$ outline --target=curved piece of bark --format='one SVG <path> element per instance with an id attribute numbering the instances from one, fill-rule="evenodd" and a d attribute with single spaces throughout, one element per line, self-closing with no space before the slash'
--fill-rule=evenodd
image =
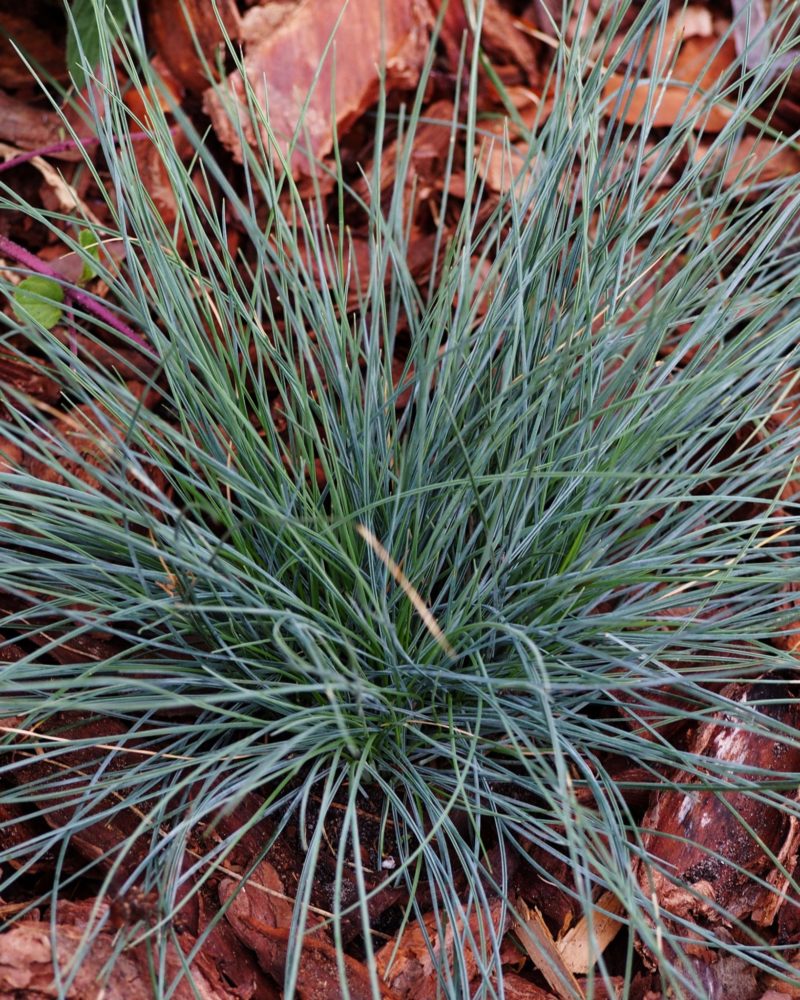
<path id="1" fill-rule="evenodd" d="M 703 788 L 699 777 L 680 771 L 673 779 L 690 787 L 683 790 L 667 789 L 659 793 L 643 819 L 643 845 L 648 857 L 636 863 L 636 875 L 644 893 L 670 914 L 711 925 L 731 925 L 732 919 L 748 920 L 761 927 L 771 925 L 783 901 L 789 880 L 760 845 L 759 839 L 790 876 L 796 865 L 800 828 L 796 818 L 767 805 L 747 791 L 715 792 Z M 734 765 L 739 775 L 761 786 L 768 783 L 762 771 L 785 775 L 800 771 L 800 748 L 781 741 L 770 730 L 774 723 L 796 730 L 800 727 L 800 703 L 794 701 L 758 709 L 764 720 L 764 732 L 754 732 L 743 725 L 737 712 L 718 713 L 710 722 L 700 726 L 689 748 L 691 753 Z M 730 685 L 721 693 L 742 706 L 776 697 L 773 685 Z"/>

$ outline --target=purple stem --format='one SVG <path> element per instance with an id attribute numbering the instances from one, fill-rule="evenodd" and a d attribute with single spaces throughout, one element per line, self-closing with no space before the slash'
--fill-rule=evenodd
<path id="1" fill-rule="evenodd" d="M 32 271 L 57 281 L 64 289 L 66 297 L 82 307 L 89 313 L 105 323 L 124 337 L 139 346 L 141 350 L 156 358 L 156 353 L 145 340 L 128 325 L 116 317 L 113 312 L 86 293 L 72 285 L 65 284 L 61 275 L 53 268 L 25 249 L 3 235 L 0 235 L 0 254 L 12 259 Z"/>
<path id="2" fill-rule="evenodd" d="M 95 136 L 90 136 L 85 138 L 64 140 L 41 148 L 21 153 L 0 164 L 0 173 L 29 161 L 37 157 L 56 154 L 75 149 L 79 146 L 87 148 L 100 142 L 99 138 Z"/>
<path id="3" fill-rule="evenodd" d="M 79 147 L 88 148 L 100 144 L 101 139 L 95 135 L 75 139 L 71 138 L 34 150 L 23 152 L 0 164 L 0 173 L 25 163 L 37 157 L 51 155 L 73 150 Z M 131 141 L 138 141 L 151 137 L 149 133 L 142 131 L 130 133 L 128 137 Z M 173 135 L 177 130 L 178 126 L 171 126 L 170 131 Z"/>

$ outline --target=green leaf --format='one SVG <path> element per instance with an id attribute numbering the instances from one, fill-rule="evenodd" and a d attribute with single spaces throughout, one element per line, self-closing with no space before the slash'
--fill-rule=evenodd
<path id="1" fill-rule="evenodd" d="M 22 280 L 15 290 L 13 308 L 19 318 L 23 320 L 31 319 L 45 328 L 50 329 L 58 323 L 62 314 L 61 304 L 65 298 L 62 286 L 52 279 L 41 276 L 32 276 Z"/>
<path id="2" fill-rule="evenodd" d="M 107 23 L 122 17 L 124 9 L 122 0 L 74 0 L 71 4 L 71 16 L 68 27 L 66 56 L 68 69 L 78 87 L 82 86 L 86 83 L 85 65 L 96 66 L 100 56 L 100 35 L 98 16 L 102 16 Z"/>
<path id="3" fill-rule="evenodd" d="M 80 230 L 78 239 L 81 246 L 86 249 L 94 260 L 99 262 L 99 241 L 96 235 L 90 230 Z M 88 261 L 84 261 L 83 268 L 79 279 L 81 283 L 86 282 L 97 275 L 97 269 L 93 266 Z"/>

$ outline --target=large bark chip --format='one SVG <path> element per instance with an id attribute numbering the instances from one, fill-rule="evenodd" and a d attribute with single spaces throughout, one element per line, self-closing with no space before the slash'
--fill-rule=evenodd
<path id="1" fill-rule="evenodd" d="M 245 67 L 247 78 L 278 142 L 286 153 L 308 100 L 298 145 L 314 158 L 323 157 L 333 149 L 334 127 L 340 134 L 372 104 L 379 90 L 381 67 L 385 67 L 386 90 L 415 87 L 428 47 L 428 8 L 419 0 L 401 4 L 368 0 L 352 0 L 343 11 L 341 0 L 305 0 L 276 27 L 246 48 Z M 257 139 L 248 109 L 245 83 L 238 70 L 228 77 L 229 96 L 209 88 L 203 101 L 219 138 L 240 163 L 243 158 L 239 131 L 230 114 L 238 114 L 245 142 L 256 146 Z M 290 161 L 296 174 L 308 171 L 308 156 L 297 148 Z M 263 142 L 270 143 L 264 128 Z"/>

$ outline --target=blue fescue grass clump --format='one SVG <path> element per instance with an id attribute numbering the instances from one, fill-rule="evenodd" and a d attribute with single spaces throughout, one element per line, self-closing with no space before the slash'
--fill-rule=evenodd
<path id="1" fill-rule="evenodd" d="M 59 858 L 53 896 L 70 891 L 78 876 L 63 867 L 63 846 L 91 821 L 100 798 L 134 810 L 150 843 L 146 859 L 126 868 L 124 842 L 106 878 L 159 888 L 164 919 L 175 904 L 182 852 L 192 831 L 254 791 L 279 826 L 319 794 L 323 816 L 335 795 L 345 804 L 333 913 L 360 911 L 370 959 L 367 904 L 341 902 L 348 857 L 359 858 L 358 804 L 365 789 L 382 800 L 401 858 L 386 882 L 430 887 L 434 910 L 457 926 L 455 958 L 440 969 L 444 996 L 462 996 L 468 935 L 457 917 L 507 889 L 506 871 L 487 864 L 486 844 L 565 861 L 575 877 L 567 887 L 590 913 L 599 888 L 616 895 L 629 929 L 629 970 L 635 935 L 653 949 L 665 939 L 675 953 L 660 968 L 668 985 L 704 996 L 678 934 L 630 875 L 641 848 L 637 822 L 607 771 L 614 758 L 641 764 L 656 787 L 678 765 L 713 786 L 767 797 L 750 778 L 670 743 L 669 723 L 741 710 L 721 691 L 726 682 L 794 670 L 795 660 L 775 642 L 795 621 L 787 591 L 798 578 L 795 427 L 772 419 L 798 366 L 798 177 L 762 180 L 754 164 L 731 187 L 721 182 L 745 124 L 784 147 L 790 142 L 753 116 L 780 84 L 767 59 L 709 97 L 731 108 L 731 122 L 716 136 L 690 128 L 702 106 L 666 130 L 618 124 L 603 86 L 620 61 L 590 33 L 554 55 L 555 107 L 531 135 L 521 182 L 488 213 L 480 165 L 467 155 L 465 204 L 454 233 L 441 225 L 435 281 L 421 287 L 409 272 L 408 204 L 403 191 L 425 86 L 402 123 L 394 194 L 382 200 L 379 154 L 359 195 L 334 174 L 342 210 L 332 233 L 324 196 L 301 197 L 275 144 L 246 154 L 244 190 L 233 185 L 189 120 L 175 113 L 195 147 L 194 184 L 161 112 L 149 100 L 149 122 L 131 121 L 110 68 L 111 38 L 91 93 L 111 180 L 99 264 L 126 323 L 147 335 L 158 363 L 141 354 L 142 378 L 159 402 L 145 407 L 116 371 L 7 315 L 3 350 L 37 351 L 57 373 L 73 422 L 57 434 L 36 402 L 10 390 L 0 431 L 32 461 L 0 474 L 0 589 L 18 601 L 2 630 L 25 654 L 1 670 L 7 776 L 34 752 L 56 764 L 50 779 L 2 793 L 33 816 L 45 800 L 76 807 L 68 824 L 5 851 L 7 888 L 48 848 Z M 115 750 L 97 749 L 93 775 L 66 779 L 57 764 L 67 745 L 40 738 L 36 729 L 65 711 L 121 722 Z M 178 221 L 168 229 L 143 188 L 127 135 L 145 126 L 159 148 L 177 196 Z M 713 945 L 782 975 L 789 960 L 755 935 L 739 940 L 711 931 Z M 0 207 L 24 212 L 81 251 L 76 235 L 87 224 L 28 206 L 5 184 Z M 470 150 L 480 150 L 474 66 L 464 119 L 440 124 Z M 636 5 L 630 45 L 664 33 L 665 4 Z M 113 653 L 58 662 L 52 647 L 90 635 L 109 640 Z M 302 927 L 322 842 L 321 823 L 308 845 L 295 916 Z M 369 273 L 358 273 L 344 221 L 360 211 L 370 243 Z M 148 76 L 133 25 L 116 50 L 144 95 Z M 499 940 L 475 942 L 487 976 L 477 995 L 494 996 Z M 70 322 L 87 338 L 114 339 L 75 307 Z M 170 993 L 163 965 L 153 964 L 156 995 Z M 375 121 L 378 154 L 389 119 L 382 103 Z M 105 247 L 113 240 L 125 249 L 121 275 Z M 156 947 L 171 935 L 166 918 L 150 934 Z M 287 997 L 293 993 L 298 955 L 287 963 Z M 234 223 L 243 235 L 235 253 L 225 237 Z M 402 374 L 393 368 L 400 331 L 405 355 Z M 469 891 L 456 891 L 457 871 L 467 872 Z M 799 733 L 786 730 L 775 737 L 796 746 Z M 750 705 L 738 724 L 757 727 Z M 206 865 L 225 862 L 226 841 Z M 798 814 L 789 792 L 778 807 Z"/>

